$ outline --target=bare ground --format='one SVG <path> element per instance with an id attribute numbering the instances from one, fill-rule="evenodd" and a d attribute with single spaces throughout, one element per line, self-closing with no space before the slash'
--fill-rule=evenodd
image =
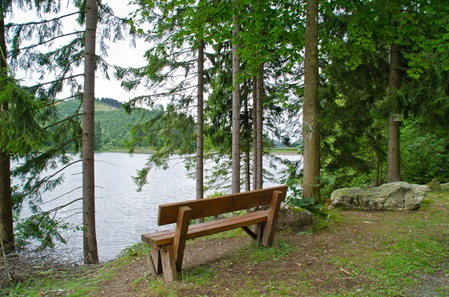
<path id="1" fill-rule="evenodd" d="M 410 212 L 370 212 L 340 211 L 333 214 L 328 228 L 317 231 L 307 227 L 301 230 L 289 229 L 279 230 L 276 239 L 278 247 L 273 250 L 274 255 L 260 259 L 253 259 L 258 250 L 245 235 L 228 238 L 201 238 L 189 242 L 185 252 L 183 271 L 179 281 L 169 284 L 163 283 L 162 278 L 155 278 L 149 275 L 145 256 L 132 256 L 123 261 L 113 261 L 81 271 L 73 268 L 70 277 L 75 278 L 79 275 L 93 279 L 101 279 L 88 294 L 79 296 L 280 296 L 411 296 L 415 297 L 440 296 L 449 296 L 449 214 L 449 200 L 446 196 L 445 200 L 439 200 L 424 209 Z M 411 248 L 414 258 L 393 264 L 398 267 L 385 267 L 387 274 L 379 273 L 383 268 L 381 259 L 401 259 L 401 248 L 397 249 L 398 237 L 410 244 L 403 249 Z M 43 291 L 41 296 L 67 296 L 79 289 Z M 9 270 L 20 281 L 27 280 L 27 272 L 16 271 L 10 264 Z M 429 250 L 424 246 L 419 246 L 422 237 L 429 238 Z M 432 263 L 421 266 L 413 264 L 420 261 Z M 435 245 L 443 247 L 439 252 L 435 254 Z M 410 281 L 397 282 L 399 276 Z M 51 269 L 58 274 L 59 266 Z M 410 267 L 414 268 L 409 272 L 404 272 Z M 439 260 L 433 260 L 437 255 Z"/>
<path id="2" fill-rule="evenodd" d="M 288 244 L 293 249 L 279 260 L 255 262 L 244 258 L 246 254 L 235 252 L 252 243 L 244 237 L 218 239 L 202 239 L 191 242 L 186 249 L 184 269 L 187 275 L 197 273 L 191 270 L 202 266 L 205 271 L 212 268 L 213 272 L 208 281 L 198 284 L 184 276 L 173 284 L 162 284 L 162 277 L 159 285 L 169 289 L 160 291 L 148 287 L 153 277 L 149 276 L 145 257 L 134 257 L 129 265 L 121 267 L 117 276 L 101 282 L 99 292 L 92 296 L 162 296 L 175 292 L 173 296 L 329 296 L 340 292 L 366 293 L 370 286 L 377 286 L 377 281 L 361 270 L 371 267 L 376 270 L 376 264 L 370 261 L 368 254 L 390 256 L 397 251 L 389 249 L 389 243 L 395 244 L 395 234 L 432 233 L 446 243 L 446 251 L 444 267 L 435 267 L 437 272 L 415 271 L 412 285 L 401 295 L 388 295 L 388 288 L 378 290 L 389 296 L 449 296 L 449 232 L 439 232 L 442 230 L 412 230 L 413 226 L 406 226 L 411 216 L 424 222 L 429 221 L 431 213 L 422 210 L 414 212 L 356 212 L 350 211 L 342 212 L 340 222 L 335 222 L 327 229 L 312 233 L 302 230 L 281 230 L 277 237 L 278 241 Z M 445 224 L 449 229 L 449 217 Z"/>

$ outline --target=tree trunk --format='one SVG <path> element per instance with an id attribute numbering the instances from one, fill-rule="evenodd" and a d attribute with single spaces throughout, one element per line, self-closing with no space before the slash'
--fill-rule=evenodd
<path id="1" fill-rule="evenodd" d="M 0 151 L 0 240 L 1 244 L 0 249 L 0 257 L 3 256 L 3 252 L 7 254 L 15 250 L 13 224 L 12 199 L 11 192 L 10 169 L 10 158 L 8 154 Z"/>
<path id="2" fill-rule="evenodd" d="M 304 155 L 304 169 L 303 196 L 307 198 L 315 198 L 316 201 L 319 201 L 320 189 L 320 155 L 319 128 L 318 115 L 319 111 L 318 92 L 318 6 L 319 0 L 308 0 L 306 3 L 306 34 L 305 57 L 305 62 L 304 66 L 305 72 L 305 82 L 304 80 L 305 89 L 303 111 L 303 133 Z"/>
<path id="3" fill-rule="evenodd" d="M 249 116 L 249 108 L 248 95 L 246 91 L 245 93 L 243 102 L 244 104 L 244 112 L 243 110 L 244 118 L 244 122 L 243 126 L 244 131 L 243 136 L 244 146 L 243 144 L 244 156 L 243 158 L 244 164 L 243 168 L 244 172 L 244 179 L 245 191 L 251 191 L 251 174 L 250 165 L 251 133 L 251 128 Z"/>
<path id="4" fill-rule="evenodd" d="M 95 56 L 96 37 L 97 15 L 97 5 L 96 0 L 87 0 L 86 5 L 86 22 L 85 45 L 84 93 L 83 100 L 83 135 L 82 142 L 83 164 L 83 219 L 84 259 L 84 264 L 95 264 L 99 263 L 96 234 L 95 209 L 95 185 L 94 154 L 94 126 L 95 72 L 96 65 Z"/>
<path id="5" fill-rule="evenodd" d="M 10 154 L 4 149 L 0 149 L 0 244 L 1 242 L 0 250 L 0 254 L 13 252 L 15 249 L 13 225 L 13 212 L 12 210 L 13 206 L 11 184 Z M 3 8 L 3 5 L 0 1 L 0 11 L 1 15 L 0 26 L 0 75 L 4 77 L 7 75 L 6 47 L 5 34 L 5 28 Z M 7 102 L 0 106 L 0 112 L 6 112 L 8 108 Z M 2 127 L 0 127 L 0 138 L 7 134 L 1 131 Z M 3 86 L 0 86 L 0 91 L 3 91 Z"/>
<path id="6" fill-rule="evenodd" d="M 400 168 L 400 119 L 398 119 L 396 115 L 399 111 L 392 110 L 389 117 L 388 122 L 388 169 L 387 182 L 393 182 L 401 180 Z M 390 90 L 398 90 L 400 87 L 400 61 L 401 55 L 398 46 L 393 43 L 390 47 L 390 62 L 389 85 Z"/>
<path id="7" fill-rule="evenodd" d="M 256 190 L 257 178 L 258 175 L 257 170 L 259 169 L 257 165 L 258 155 L 257 157 L 258 152 L 257 147 L 257 121 L 258 117 L 257 112 L 257 76 L 253 76 L 253 87 L 252 91 L 253 105 L 253 110 L 252 114 L 253 118 L 253 190 Z"/>
<path id="8" fill-rule="evenodd" d="M 203 118 L 204 94 L 204 45 L 202 40 L 199 41 L 198 56 L 198 80 L 197 109 L 197 136 L 196 159 L 196 199 L 202 199 L 204 195 L 204 159 L 203 126 L 204 119 Z"/>
<path id="9" fill-rule="evenodd" d="M 236 17 L 234 15 L 234 39 L 232 49 L 233 62 L 232 66 L 233 78 L 232 109 L 232 193 L 240 193 L 240 111 L 241 107 L 240 88 L 238 76 L 240 72 L 240 57 L 238 53 L 238 47 L 239 29 L 239 25 Z"/>
<path id="10" fill-rule="evenodd" d="M 257 89 L 256 112 L 256 131 L 255 129 L 256 137 L 256 147 L 254 148 L 257 152 L 256 157 L 256 168 L 257 166 L 256 175 L 256 182 L 255 189 L 263 189 L 263 111 L 264 89 L 263 77 L 264 75 L 264 67 L 262 63 L 259 68 L 259 72 L 257 76 Z"/>

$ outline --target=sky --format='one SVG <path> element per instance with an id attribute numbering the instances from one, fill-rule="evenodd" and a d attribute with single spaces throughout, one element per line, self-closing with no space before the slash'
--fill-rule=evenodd
<path id="1" fill-rule="evenodd" d="M 143 57 L 145 50 L 146 50 L 145 45 L 142 41 L 137 41 L 137 45 L 135 48 L 131 46 L 129 40 L 125 40 L 117 43 L 109 45 L 108 56 L 106 60 L 111 64 L 123 67 L 140 67 L 145 65 L 145 61 Z M 140 94 L 145 90 L 139 89 L 130 93 L 129 93 L 121 88 L 119 82 L 110 74 L 110 80 L 106 80 L 100 73 L 97 73 L 96 78 L 96 97 L 99 98 L 105 97 L 115 99 L 121 101 L 126 101 Z M 102 3 L 107 3 L 112 9 L 117 16 L 123 17 L 127 17 L 129 13 L 133 11 L 133 7 L 128 5 L 126 0 L 104 1 Z"/>
<path id="2" fill-rule="evenodd" d="M 143 42 L 138 40 L 135 48 L 131 46 L 129 39 L 115 43 L 109 43 L 108 56 L 103 58 L 110 64 L 125 67 L 140 67 L 145 65 L 145 61 L 143 57 L 145 50 L 147 46 Z M 122 101 L 126 101 L 138 95 L 140 95 L 146 90 L 142 89 L 129 93 L 121 88 L 120 82 L 115 79 L 112 70 L 109 71 L 110 80 L 107 80 L 101 72 L 97 71 L 96 75 L 95 98 L 101 98 L 105 97 Z M 109 5 L 117 16 L 122 17 L 127 17 L 133 11 L 134 7 L 128 4 L 128 1 L 109 0 L 102 2 Z M 27 22 L 38 18 L 35 13 L 23 12 L 17 9 L 13 9 L 14 14 L 8 21 L 19 23 Z M 20 80 L 25 81 L 25 85 L 34 83 L 39 78 L 37 73 L 32 74 L 20 71 L 15 73 L 16 77 Z M 78 27 L 74 19 L 72 21 L 64 22 L 63 28 L 64 32 L 71 32 Z M 70 96 L 70 92 L 68 89 L 59 97 L 64 98 Z M 64 14 L 75 10 L 72 6 L 63 10 Z M 52 80 L 47 77 L 44 80 Z M 97 54 L 99 54 L 98 47 L 97 48 Z M 46 17 L 50 18 L 51 16 Z"/>

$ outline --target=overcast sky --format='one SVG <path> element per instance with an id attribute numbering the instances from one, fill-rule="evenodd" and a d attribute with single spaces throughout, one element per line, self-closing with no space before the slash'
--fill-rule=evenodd
<path id="1" fill-rule="evenodd" d="M 131 46 L 129 40 L 125 40 L 117 43 L 109 45 L 108 56 L 106 59 L 109 63 L 124 67 L 132 66 L 133 67 L 145 66 L 145 62 L 143 56 L 146 49 L 142 41 L 137 41 L 137 45 L 135 48 Z M 109 81 L 103 78 L 101 74 L 98 72 L 96 83 L 96 98 L 106 97 L 122 101 L 128 100 L 140 94 L 138 93 L 144 90 L 139 90 L 136 92 L 128 93 L 120 87 L 120 82 L 114 79 L 112 75 Z M 109 1 L 105 1 L 102 3 L 108 3 L 118 17 L 125 17 L 129 15 L 129 13 L 133 11 L 134 7 L 127 5 L 128 1 L 118 0 L 113 0 Z"/>
<path id="2" fill-rule="evenodd" d="M 146 46 L 142 41 L 137 41 L 137 47 L 133 48 L 130 44 L 129 40 L 109 44 L 108 57 L 105 58 L 108 63 L 124 67 L 130 66 L 135 67 L 144 66 L 145 62 L 143 56 Z M 135 92 L 128 93 L 120 87 L 120 82 L 114 79 L 112 71 L 109 72 L 110 80 L 105 79 L 101 73 L 97 71 L 95 94 L 96 98 L 100 98 L 105 97 L 115 99 L 121 101 L 126 101 L 138 95 L 142 94 L 143 90 L 139 90 Z M 128 0 L 109 0 L 102 3 L 108 3 L 118 17 L 127 17 L 134 8 L 128 5 Z M 21 23 L 31 21 L 37 18 L 35 13 L 24 13 L 17 9 L 14 9 L 14 14 L 12 18 L 8 20 L 17 23 Z M 35 82 L 39 74 L 32 74 L 21 72 L 16 72 L 16 78 L 23 80 L 27 84 Z M 74 20 L 71 22 L 64 22 L 63 32 L 68 32 L 73 31 L 77 25 Z M 73 6 L 63 10 L 64 14 L 75 10 Z M 70 94 L 68 89 L 61 97 L 68 97 Z M 47 76 L 44 81 L 50 80 Z M 97 55 L 99 53 L 97 48 Z"/>

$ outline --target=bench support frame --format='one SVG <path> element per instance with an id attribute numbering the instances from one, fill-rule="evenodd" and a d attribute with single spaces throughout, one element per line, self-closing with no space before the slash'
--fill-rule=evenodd
<path id="1" fill-rule="evenodd" d="M 189 222 L 192 218 L 192 209 L 188 206 L 179 206 L 176 224 L 176 228 L 172 238 L 172 242 L 159 246 L 152 240 L 161 234 L 154 234 L 151 240 L 152 234 L 146 234 L 142 235 L 142 239 L 151 245 L 151 250 L 147 257 L 150 268 L 150 273 L 155 276 L 163 274 L 165 282 L 177 280 L 178 274 L 181 270 L 186 242 L 187 239 L 202 236 L 200 232 L 197 236 L 193 232 L 189 234 Z M 209 234 L 217 233 L 237 228 L 241 228 L 252 238 L 259 244 L 266 247 L 272 246 L 276 229 L 276 224 L 281 203 L 285 198 L 285 192 L 277 190 L 272 192 L 271 202 L 268 211 L 264 211 L 264 218 L 256 221 L 248 219 L 247 225 L 243 222 L 235 223 L 234 227 L 231 218 L 226 225 L 219 225 L 215 226 L 203 224 Z M 253 231 L 248 227 L 251 225 L 255 225 Z M 197 226 L 198 230 L 203 226 Z"/>

